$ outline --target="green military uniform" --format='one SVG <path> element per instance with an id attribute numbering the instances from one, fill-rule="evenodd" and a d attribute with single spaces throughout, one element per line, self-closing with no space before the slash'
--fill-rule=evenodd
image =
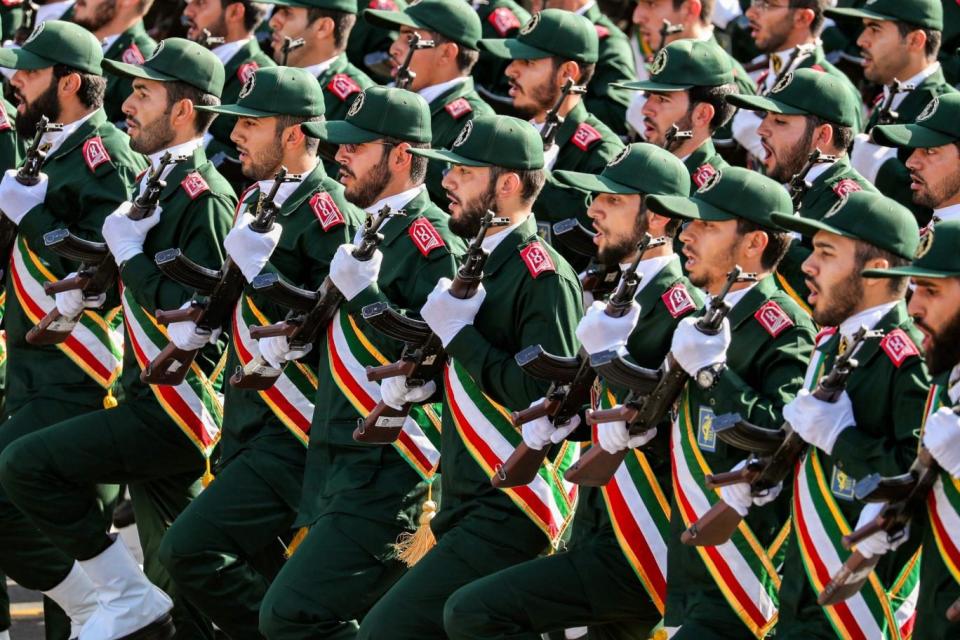
<path id="1" fill-rule="evenodd" d="M 347 57 L 354 66 L 362 70 L 377 83 L 386 83 L 390 81 L 389 49 L 395 37 L 395 33 L 383 28 L 376 27 L 364 21 L 360 20 L 355 23 L 350 33 L 346 50 Z M 366 8 L 380 10 L 401 11 L 406 8 L 405 0 L 369 0 Z"/>
<path id="2" fill-rule="evenodd" d="M 549 514 L 538 509 L 529 516 L 513 501 L 525 499 L 512 490 L 501 491 L 489 484 L 496 462 L 478 442 L 520 437 L 509 423 L 494 426 L 484 420 L 502 420 L 507 407 L 519 408 L 542 396 L 546 385 L 526 375 L 514 360 L 514 353 L 538 343 L 551 353 L 570 356 L 575 350 L 574 328 L 581 309 L 579 282 L 575 273 L 554 250 L 537 240 L 535 219 L 530 215 L 504 233 L 483 267 L 483 285 L 487 294 L 473 322 L 448 339 L 446 350 L 451 360 L 446 367 L 441 448 L 444 466 L 441 476 L 442 507 L 430 525 L 438 543 L 370 611 L 361 624 L 359 638 L 415 638 L 444 636 L 444 627 L 456 614 L 443 605 L 455 602 L 454 591 L 474 580 L 537 556 L 551 541 L 554 545 L 572 515 L 569 502 L 533 501 L 549 510 Z M 542 144 L 534 128 L 523 121 L 503 116 L 476 118 L 469 132 L 457 139 L 452 151 L 416 150 L 420 154 L 457 164 L 531 170 L 543 167 Z M 430 302 L 421 310 L 428 322 L 438 317 L 426 315 Z M 557 474 L 562 473 L 565 465 L 558 461 Z"/>
<path id="3" fill-rule="evenodd" d="M 142 21 L 138 21 L 135 25 L 122 33 L 116 39 L 104 52 L 104 59 L 118 61 L 129 64 L 141 64 L 154 53 L 158 45 L 156 41 L 148 34 Z M 132 92 L 132 81 L 128 78 L 111 75 L 107 80 L 107 86 L 104 101 L 104 108 L 110 121 L 116 123 L 123 123 L 126 118 L 122 110 L 123 103 Z"/>
<path id="4" fill-rule="evenodd" d="M 269 638 L 350 638 L 356 636 L 356 622 L 404 571 L 389 547 L 398 535 L 415 527 L 416 509 L 427 488 L 399 448 L 368 446 L 351 439 L 359 415 L 365 416 L 379 398 L 361 399 L 376 386 L 365 389 L 350 364 L 363 347 L 341 349 L 345 339 L 368 343 L 377 363 L 397 359 L 403 346 L 377 332 L 361 318 L 362 307 L 381 300 L 401 309 L 418 310 L 437 279 L 452 276 L 464 245 L 449 232 L 445 214 L 432 204 L 424 188 L 406 202 L 395 204 L 405 215 L 389 219 L 381 229 L 384 237 L 379 249 L 384 259 L 376 282 L 346 303 L 319 344 L 318 382 L 300 503 L 295 525 L 310 530 L 266 593 L 261 609 L 260 631 Z M 408 91 L 375 87 L 360 95 L 345 122 L 304 125 L 304 129 L 332 144 L 359 144 L 388 136 L 420 143 L 430 140 L 429 113 L 425 101 Z M 435 469 L 419 469 L 429 479 Z"/>
<path id="5" fill-rule="evenodd" d="M 22 24 L 24 19 L 24 9 L 21 3 L 10 3 L 9 5 L 0 3 L 0 38 L 5 42 L 9 40 L 13 40 L 15 34 Z"/>
<path id="6" fill-rule="evenodd" d="M 509 95 L 509 82 L 505 74 L 505 70 L 510 61 L 498 57 L 482 49 L 479 59 L 473 70 L 472 75 L 476 82 L 476 88 L 481 97 L 499 113 L 513 115 L 512 99 Z M 519 29 L 530 20 L 530 12 L 520 4 L 511 0 L 472 0 L 471 4 L 481 20 L 482 26 L 482 39 L 490 39 L 514 37 Z"/>
<path id="7" fill-rule="evenodd" d="M 851 402 L 855 423 L 840 432 L 830 453 L 820 448 L 812 448 L 801 462 L 795 486 L 794 522 L 804 521 L 804 538 L 810 538 L 820 554 L 830 542 L 819 537 L 819 518 L 804 505 L 809 504 L 820 510 L 819 492 L 805 489 L 807 473 L 818 472 L 831 480 L 824 505 L 837 505 L 840 515 L 822 519 L 841 518 L 854 525 L 863 505 L 854 500 L 854 481 L 873 473 L 891 477 L 907 472 L 917 449 L 917 425 L 922 423 L 930 380 L 920 350 L 922 336 L 911 320 L 903 300 L 898 300 L 870 329 L 882 330 L 884 338 L 866 341 L 856 352 L 857 367 L 849 377 L 845 390 Z M 818 221 L 777 214 L 773 218 L 783 226 L 813 237 L 819 230 L 856 239 L 906 258 L 915 254 L 920 233 L 909 211 L 876 193 L 855 192 L 848 196 L 843 205 Z M 845 619 L 843 615 L 827 616 L 815 600 L 823 585 L 813 588 L 806 566 L 812 561 L 806 545 L 800 539 L 787 547 L 780 596 L 780 620 L 777 637 L 802 638 L 857 635 L 854 629 L 872 629 L 859 595 L 847 603 L 856 620 Z M 859 328 L 841 325 L 838 330 L 829 329 L 821 333 L 805 384 L 812 388 L 819 376 L 828 371 L 843 348 L 842 341 Z M 917 549 L 914 543 L 884 555 L 875 571 L 885 591 L 903 580 L 902 573 Z M 909 588 L 890 593 L 894 614 L 909 593 Z M 832 574 L 839 569 L 839 562 L 826 570 Z"/>
<path id="8" fill-rule="evenodd" d="M 326 120 L 344 120 L 354 97 L 363 90 L 376 84 L 366 74 L 349 62 L 346 54 L 342 52 L 328 68 L 317 77 L 317 81 L 324 88 L 324 99 L 326 107 Z"/>
<path id="9" fill-rule="evenodd" d="M 639 533 L 626 534 L 622 547 L 602 489 L 581 486 L 570 544 L 564 552 L 526 562 L 485 577 L 457 591 L 448 604 L 446 633 L 455 640 L 482 638 L 540 638 L 540 633 L 590 625 L 590 638 L 645 638 L 661 619 L 666 576 L 645 573 L 652 570 L 660 573 L 666 562 L 665 555 L 636 565 L 625 553 L 638 547 L 657 548 L 643 537 L 660 537 L 667 532 L 644 528 L 649 522 L 636 522 Z M 654 261 L 641 261 L 637 273 L 646 276 L 635 298 L 640 308 L 640 318 L 627 343 L 628 353 L 641 366 L 656 370 L 668 352 L 673 331 L 680 319 L 702 306 L 701 294 L 683 275 L 678 257 L 674 256 L 660 268 L 643 266 Z M 656 193 L 668 195 L 687 195 L 690 183 L 682 163 L 665 151 L 643 143 L 630 146 L 627 156 L 598 175 L 557 172 L 564 180 L 579 181 L 596 193 Z M 655 441 L 636 454 L 638 468 L 650 468 L 655 476 L 654 486 L 670 495 L 669 426 L 664 424 Z M 615 393 L 621 400 L 626 391 L 598 384 L 598 394 Z"/>
<path id="10" fill-rule="evenodd" d="M 126 315 L 121 381 L 124 401 L 119 407 L 90 412 L 63 402 L 64 387 L 53 389 L 58 402 L 44 402 L 45 412 L 64 407 L 58 423 L 17 440 L 0 460 L 0 477 L 11 500 L 69 557 L 85 561 L 98 555 L 110 544 L 90 490 L 97 483 L 127 483 L 131 494 L 148 577 L 175 597 L 174 618 L 180 637 L 213 637 L 208 624 L 185 602 L 177 598 L 175 588 L 158 561 L 157 551 L 163 532 L 197 493 L 212 439 L 206 422 L 197 427 L 186 416 L 190 412 L 164 408 L 176 402 L 141 381 L 139 356 L 147 341 L 133 327 L 139 313 Z M 191 291 L 163 276 L 151 257 L 161 250 L 177 246 L 192 261 L 213 269 L 224 262 L 220 242 L 229 226 L 236 199 L 231 188 L 206 158 L 199 139 L 180 148 L 193 149 L 191 157 L 170 169 L 159 202 L 162 212 L 162 222 L 148 233 L 142 252 L 125 261 L 119 269 L 126 309 L 149 313 L 157 309 L 176 309 L 190 298 Z M 223 67 L 213 55 L 195 43 L 180 39 L 169 39 L 161 53 L 142 66 L 106 61 L 111 72 L 163 81 L 177 81 L 181 74 L 202 90 L 218 95 L 223 85 Z M 196 363 L 216 387 L 221 347 L 212 345 L 199 353 Z M 207 385 L 205 402 L 212 402 L 213 387 Z M 56 211 L 75 211 L 75 204 Z M 215 415 L 220 411 L 214 406 L 208 410 Z M 24 222 L 37 214 L 35 209 Z"/>
<path id="11" fill-rule="evenodd" d="M 690 380 L 680 398 L 671 441 L 674 470 L 674 494 L 670 508 L 670 534 L 668 540 L 666 627 L 681 627 L 675 638 L 762 638 L 775 622 L 775 572 L 768 558 L 777 558 L 788 509 L 783 499 L 762 509 L 754 509 L 745 520 L 754 542 L 743 546 L 735 536 L 733 545 L 724 545 L 721 558 L 707 553 L 703 547 L 690 547 L 680 543 L 680 534 L 718 499 L 715 493 L 705 488 L 702 474 L 730 470 L 744 455 L 717 438 L 711 424 L 716 416 L 738 412 L 746 421 L 772 429 L 782 424 L 781 408 L 799 390 L 816 331 L 808 315 L 777 287 L 773 275 L 765 275 L 735 302 L 727 317 L 732 339 L 726 353 L 726 365 L 708 389 Z M 706 183 L 688 200 L 655 196 L 647 201 L 653 211 L 691 219 L 732 220 L 741 215 L 768 229 L 778 229 L 770 219 L 770 211 L 790 211 L 790 201 L 783 190 L 772 181 L 747 170 L 730 167 Z M 732 209 L 745 200 L 757 203 L 755 207 Z M 748 589 L 729 588 L 742 580 Z"/>
<path id="12" fill-rule="evenodd" d="M 629 104 L 630 93 L 616 86 L 616 83 L 632 80 L 636 74 L 633 55 L 628 38 L 618 26 L 594 3 L 583 15 L 594 25 L 599 41 L 598 59 L 594 75 L 589 85 L 584 101 L 589 112 L 595 115 L 619 135 L 626 135 L 626 110 Z"/>
<path id="13" fill-rule="evenodd" d="M 304 369 L 290 364 L 294 373 L 265 394 L 226 385 L 224 402 L 225 410 L 216 480 L 184 511 L 166 534 L 160 550 L 160 559 L 184 594 L 232 638 L 260 638 L 258 627 L 260 605 L 269 584 L 282 565 L 283 551 L 278 539 L 288 537 L 300 500 L 306 440 L 312 405 L 301 407 L 289 388 L 308 375 L 297 377 Z M 280 274 L 284 280 L 311 290 L 319 289 L 336 248 L 349 240 L 362 221 L 362 213 L 344 199 L 342 186 L 326 175 L 320 163 L 285 194 L 277 221 L 284 229 L 267 268 Z M 255 72 L 252 88 L 238 103 L 209 109 L 229 116 L 261 118 L 282 115 L 313 117 L 323 114 L 322 89 L 304 69 L 266 69 Z M 244 294 L 250 298 L 240 309 L 226 367 L 230 373 L 250 362 L 250 340 L 243 341 L 239 333 L 249 317 L 258 323 L 282 320 L 286 311 L 248 286 Z M 273 184 L 266 179 L 244 193 L 244 204 L 249 211 Z M 296 418 L 273 407 L 286 403 L 293 406 Z M 311 370 L 317 366 L 315 354 L 306 361 Z"/>

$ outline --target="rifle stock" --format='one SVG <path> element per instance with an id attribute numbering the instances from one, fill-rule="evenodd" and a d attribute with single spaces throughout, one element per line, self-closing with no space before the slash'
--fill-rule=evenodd
<path id="1" fill-rule="evenodd" d="M 743 519 L 735 509 L 722 500 L 719 500 L 696 521 L 681 534 L 681 543 L 690 546 L 716 546 L 724 543 L 730 539 Z"/>

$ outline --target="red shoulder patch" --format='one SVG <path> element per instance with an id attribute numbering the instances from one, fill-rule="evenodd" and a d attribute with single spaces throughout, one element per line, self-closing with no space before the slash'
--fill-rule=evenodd
<path id="1" fill-rule="evenodd" d="M 919 350 L 910 337 L 901 329 L 895 329 L 883 337 L 880 344 L 881 347 L 898 369 L 910 356 L 920 356 Z"/>
<path id="2" fill-rule="evenodd" d="M 837 333 L 838 329 L 837 327 L 825 327 L 819 331 L 815 337 L 814 343 L 815 347 L 820 347 L 824 343 L 831 337 Z"/>
<path id="3" fill-rule="evenodd" d="M 413 242 L 420 252 L 426 257 L 435 249 L 445 246 L 445 242 L 430 221 L 423 217 L 419 217 L 408 228 L 408 232 Z"/>
<path id="4" fill-rule="evenodd" d="M 342 101 L 345 101 L 350 96 L 363 90 L 348 74 L 341 73 L 333 76 L 327 86 L 330 91 Z"/>
<path id="5" fill-rule="evenodd" d="M 372 9 L 382 10 L 397 11 L 399 10 L 396 4 L 391 0 L 370 0 L 368 7 Z"/>
<path id="6" fill-rule="evenodd" d="M 249 78 L 254 75 L 259 68 L 259 64 L 253 60 L 240 65 L 236 74 L 241 83 L 246 83 Z"/>
<path id="7" fill-rule="evenodd" d="M 853 179 L 845 178 L 834 184 L 832 188 L 835 194 L 840 198 L 844 198 L 852 193 L 862 191 L 862 187 Z"/>
<path id="8" fill-rule="evenodd" d="M 2 2 L 3 6 L 10 7 L 18 6 L 22 5 L 24 0 L 0 0 Z"/>
<path id="9" fill-rule="evenodd" d="M 5 109 L 0 105 L 0 132 L 10 130 L 12 127 Z"/>
<path id="10" fill-rule="evenodd" d="M 878 106 L 884 102 L 885 96 L 883 91 L 880 91 L 876 97 L 874 98 L 873 103 L 872 103 L 874 107 Z"/>
<path id="11" fill-rule="evenodd" d="M 583 151 L 587 151 L 596 143 L 603 139 L 598 130 L 586 123 L 581 123 L 574 132 L 570 139 L 573 144 Z"/>
<path id="12" fill-rule="evenodd" d="M 181 183 L 181 186 L 192 200 L 196 199 L 201 194 L 210 190 L 208 183 L 205 180 L 198 172 L 192 172 L 185 177 Z"/>
<path id="13" fill-rule="evenodd" d="M 456 120 L 458 120 L 466 114 L 471 113 L 473 109 L 469 102 L 464 98 L 460 98 L 444 106 L 444 108 L 449 115 Z"/>
<path id="14" fill-rule="evenodd" d="M 599 39 L 603 39 L 609 36 L 610 32 L 607 28 L 601 25 L 594 25 L 597 35 Z"/>
<path id="15" fill-rule="evenodd" d="M 710 178 L 717 174 L 717 170 L 711 164 L 705 163 L 697 168 L 691 177 L 692 180 L 698 189 L 704 186 L 708 182 Z"/>
<path id="16" fill-rule="evenodd" d="M 826 72 L 825 68 L 819 64 L 815 64 L 810 66 L 810 68 L 816 71 L 821 72 Z"/>
<path id="17" fill-rule="evenodd" d="M 520 255 L 533 278 L 537 278 L 540 274 L 557 271 L 555 265 L 551 257 L 539 241 L 535 241 L 520 250 Z"/>
<path id="18" fill-rule="evenodd" d="M 144 63 L 145 59 L 141 52 L 135 43 L 132 43 L 121 55 L 121 59 L 123 63 L 140 65 Z"/>
<path id="19" fill-rule="evenodd" d="M 94 172 L 100 165 L 112 161 L 103 144 L 101 137 L 97 136 L 89 139 L 85 142 L 82 148 L 83 157 L 90 171 Z"/>
<path id="20" fill-rule="evenodd" d="M 687 314 L 695 310 L 696 306 L 688 291 L 683 283 L 677 282 L 660 297 L 673 318 L 678 318 Z"/>
<path id="21" fill-rule="evenodd" d="M 505 37 L 512 31 L 519 28 L 521 24 L 519 20 L 513 12 L 508 7 L 501 7 L 495 9 L 488 15 L 487 20 L 501 38 Z"/>
<path id="22" fill-rule="evenodd" d="M 313 212 L 319 221 L 324 231 L 327 231 L 333 227 L 345 224 L 345 219 L 330 194 L 323 192 L 318 192 L 311 197 L 310 206 Z"/>
<path id="23" fill-rule="evenodd" d="M 765 330 L 773 337 L 775 338 L 788 328 L 795 324 L 775 301 L 769 300 L 757 310 L 754 316 Z"/>
<path id="24" fill-rule="evenodd" d="M 758 87 L 764 86 L 765 80 L 769 77 L 770 73 L 769 69 L 765 69 L 757 76 L 756 83 Z"/>

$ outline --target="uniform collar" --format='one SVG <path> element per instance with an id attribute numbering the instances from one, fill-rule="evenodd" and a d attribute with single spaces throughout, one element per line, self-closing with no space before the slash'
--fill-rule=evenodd
<path id="1" fill-rule="evenodd" d="M 488 275 L 495 272 L 506 263 L 508 258 L 515 253 L 515 249 L 521 245 L 538 239 L 535 215 L 529 215 L 521 223 L 513 227 L 511 231 L 503 234 L 495 249 L 491 251 L 484 267 L 484 273 Z"/>
<path id="2" fill-rule="evenodd" d="M 305 177 L 310 175 L 310 173 L 297 175 L 288 175 L 289 181 L 281 184 L 274 199 L 275 204 L 281 208 L 291 195 L 296 191 L 303 181 Z M 257 182 L 257 189 L 263 194 L 268 194 L 274 186 L 274 179 L 268 179 L 266 180 L 261 180 Z"/>
<path id="3" fill-rule="evenodd" d="M 672 262 L 676 262 L 679 266 L 679 257 L 675 254 L 671 254 L 666 256 L 660 256 L 643 260 L 639 262 L 635 273 L 640 276 L 640 280 L 637 293 L 643 291 L 648 285 L 654 281 L 659 273 Z M 630 266 L 628 262 L 620 265 L 621 271 L 625 271 Z"/>
<path id="4" fill-rule="evenodd" d="M 338 54 L 333 57 L 322 62 L 310 66 L 304 67 L 305 70 L 315 77 L 319 77 L 330 69 L 342 54 Z"/>
<path id="5" fill-rule="evenodd" d="M 866 309 L 844 320 L 840 325 L 838 329 L 838 333 L 845 337 L 850 338 L 861 328 L 865 326 L 868 330 L 873 330 L 888 313 L 897 305 L 899 301 L 893 301 Z"/>
<path id="6" fill-rule="evenodd" d="M 745 288 L 729 292 L 725 298 L 725 302 L 733 309 L 742 301 L 753 288 L 757 286 L 757 283 L 752 283 Z M 708 305 L 714 296 L 708 294 L 707 299 Z"/>
<path id="7" fill-rule="evenodd" d="M 448 91 L 462 84 L 467 80 L 467 76 L 460 76 L 444 82 L 426 87 L 417 92 L 429 105 Z"/>
<path id="8" fill-rule="evenodd" d="M 808 182 L 812 183 L 832 169 L 839 161 L 839 159 L 836 161 L 818 163 L 808 171 L 806 178 Z"/>
<path id="9" fill-rule="evenodd" d="M 941 66 L 939 62 L 934 62 L 910 78 L 903 82 L 914 87 L 914 89 L 919 88 L 922 83 L 941 70 Z M 893 99 L 893 108 L 898 108 L 905 98 L 909 95 L 910 91 L 902 91 Z M 885 101 L 889 97 L 891 89 L 888 85 L 884 85 L 882 90 Z"/>
<path id="10" fill-rule="evenodd" d="M 511 232 L 521 226 L 526 221 L 527 217 L 525 217 L 517 222 L 499 230 L 495 233 L 486 236 L 481 243 L 482 248 L 488 255 L 492 253 Z"/>
<path id="11" fill-rule="evenodd" d="M 143 175 L 145 178 L 158 165 L 162 156 L 167 152 L 174 156 L 184 155 L 189 157 L 193 156 L 196 150 L 202 148 L 203 144 L 203 138 L 199 137 L 189 141 L 164 149 L 149 155 L 148 158 L 150 165 L 147 170 Z M 175 168 L 177 164 L 166 165 L 160 179 L 166 179 Z M 139 187 L 141 195 L 144 191 L 147 183 L 147 179 L 141 179 Z"/>
<path id="12" fill-rule="evenodd" d="M 215 46 L 211 51 L 224 65 L 227 65 L 232 58 L 242 49 L 247 45 L 252 38 L 249 37 Z"/>
<path id="13" fill-rule="evenodd" d="M 402 209 L 416 197 L 426 190 L 426 186 L 422 184 L 405 191 L 385 197 L 364 209 L 366 213 L 371 213 L 375 214 L 386 205 L 390 207 L 392 211 L 398 211 Z"/>
<path id="14" fill-rule="evenodd" d="M 52 156 L 61 148 L 65 141 L 85 123 L 93 117 L 100 110 L 96 110 L 71 123 L 63 125 L 62 130 L 54 132 L 50 132 L 44 133 L 41 139 L 41 144 L 50 144 L 47 153 L 48 157 Z"/>
<path id="15" fill-rule="evenodd" d="M 938 220 L 939 222 L 948 221 L 960 220 L 960 204 L 957 204 L 937 209 L 934 209 L 933 214 Z"/>
<path id="16" fill-rule="evenodd" d="M 106 37 L 102 40 L 101 44 L 103 52 L 106 53 L 113 45 L 124 33 L 118 33 Z"/>
<path id="17" fill-rule="evenodd" d="M 708 138 L 690 154 L 686 157 L 680 160 L 684 163 L 690 172 L 694 172 L 703 164 L 708 162 L 716 153 L 712 138 Z"/>

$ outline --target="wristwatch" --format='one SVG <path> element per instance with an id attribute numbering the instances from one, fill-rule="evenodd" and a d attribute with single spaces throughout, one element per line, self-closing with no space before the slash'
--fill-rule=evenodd
<path id="1" fill-rule="evenodd" d="M 717 363 L 703 368 L 698 371 L 695 376 L 696 383 L 704 390 L 708 390 L 716 385 L 722 372 L 726 369 L 726 364 L 722 363 Z"/>

